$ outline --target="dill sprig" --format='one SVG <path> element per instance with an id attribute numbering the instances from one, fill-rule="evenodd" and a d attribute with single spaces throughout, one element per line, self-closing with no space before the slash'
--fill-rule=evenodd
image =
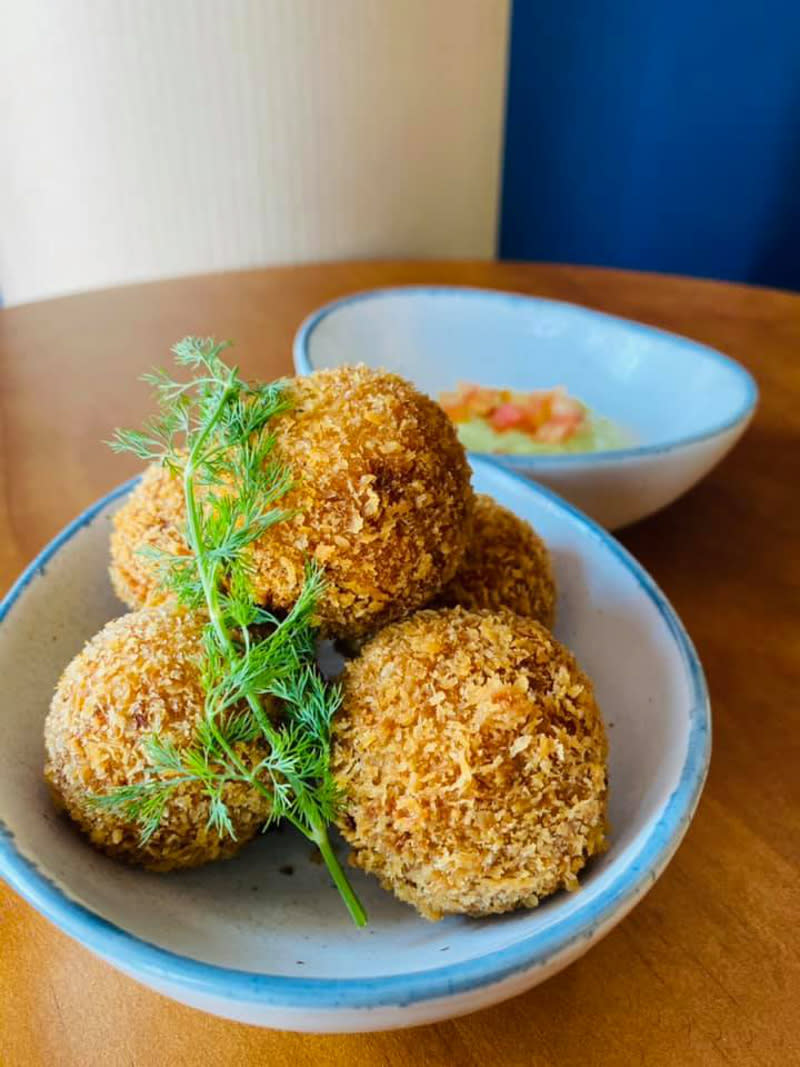
<path id="1" fill-rule="evenodd" d="M 158 830 L 173 790 L 190 782 L 199 784 L 209 801 L 209 824 L 221 834 L 236 835 L 223 794 L 228 783 L 247 783 L 270 800 L 269 824 L 285 819 L 317 845 L 355 923 L 365 925 L 366 915 L 331 847 L 326 828 L 336 813 L 340 797 L 330 769 L 331 722 L 341 700 L 339 688 L 324 681 L 316 667 L 314 613 L 325 580 L 317 564 L 309 564 L 300 597 L 282 620 L 254 602 L 247 548 L 272 525 L 291 516 L 279 504 L 292 485 L 291 472 L 273 459 L 269 421 L 290 406 L 283 383 L 249 384 L 221 358 L 227 344 L 189 337 L 172 348 L 177 364 L 193 372 L 189 381 L 179 383 L 160 370 L 143 377 L 155 390 L 159 412 L 140 430 L 119 430 L 110 447 L 165 466 L 182 480 L 186 509 L 185 539 L 190 554 L 182 556 L 150 551 L 163 581 L 182 606 L 208 615 L 203 634 L 202 679 L 206 705 L 191 746 L 182 748 L 154 733 L 144 743 L 149 766 L 144 780 L 93 798 L 94 803 L 138 822 L 143 842 Z M 262 740 L 264 756 L 255 762 L 244 755 L 242 745 Z M 282 714 L 274 719 L 268 710 L 277 700 Z"/>

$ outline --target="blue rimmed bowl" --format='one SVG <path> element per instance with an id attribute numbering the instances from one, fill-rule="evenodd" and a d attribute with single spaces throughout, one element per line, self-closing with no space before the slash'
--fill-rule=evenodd
<path id="1" fill-rule="evenodd" d="M 454 918 L 428 924 L 358 871 L 352 876 L 371 917 L 367 930 L 355 930 L 306 842 L 289 831 L 266 834 L 234 860 L 189 872 L 161 876 L 126 868 L 95 852 L 54 809 L 42 779 L 42 727 L 53 688 L 65 664 L 108 619 L 121 613 L 106 574 L 109 520 L 131 486 L 123 486 L 96 504 L 63 531 L 26 571 L 0 606 L 0 669 L 5 695 L 0 710 L 0 874 L 39 911 L 69 935 L 131 977 L 181 1002 L 230 1018 L 271 1027 L 312 1031 L 354 1031 L 415 1025 L 475 1010 L 526 990 L 564 967 L 612 929 L 649 889 L 677 848 L 698 802 L 710 754 L 710 713 L 702 669 L 683 626 L 654 582 L 609 534 L 548 492 L 487 460 L 473 460 L 474 484 L 534 524 L 552 548 L 560 592 L 556 630 L 595 681 L 599 701 L 610 727 L 611 848 L 585 871 L 579 891 L 555 896 L 536 909 L 485 920 Z"/>
<path id="2" fill-rule="evenodd" d="M 411 286 L 359 292 L 323 306 L 303 323 L 294 341 L 294 363 L 299 374 L 352 362 L 385 368 L 409 379 L 435 399 L 462 381 L 523 391 L 563 385 L 598 414 L 612 419 L 627 435 L 631 444 L 615 450 L 554 455 L 493 456 L 500 463 L 555 490 L 609 529 L 621 528 L 666 506 L 702 479 L 736 443 L 751 419 L 757 403 L 757 386 L 747 370 L 720 352 L 683 337 L 567 303 L 495 291 L 455 287 Z"/>

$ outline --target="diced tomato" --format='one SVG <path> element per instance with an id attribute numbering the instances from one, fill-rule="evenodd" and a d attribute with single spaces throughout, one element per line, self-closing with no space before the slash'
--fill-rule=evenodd
<path id="1" fill-rule="evenodd" d="M 474 415 L 481 417 L 489 416 L 495 410 L 510 399 L 510 394 L 507 390 L 484 389 L 478 389 L 470 398 L 470 406 Z"/>
<path id="2" fill-rule="evenodd" d="M 565 415 L 555 416 L 539 429 L 535 435 L 537 440 L 550 443 L 563 443 L 576 433 L 582 422 L 582 414 L 569 416 Z"/>
<path id="3" fill-rule="evenodd" d="M 524 422 L 525 416 L 525 412 L 519 405 L 512 403 L 503 403 L 493 411 L 489 417 L 489 422 L 494 429 L 500 432 L 512 429 L 518 427 Z"/>
<path id="4" fill-rule="evenodd" d="M 457 423 L 467 421 L 471 418 L 470 412 L 465 408 L 456 404 L 446 403 L 440 399 L 440 405 L 451 420 Z"/>
<path id="5" fill-rule="evenodd" d="M 525 414 L 524 423 L 527 432 L 534 432 L 550 418 L 551 410 L 551 401 L 548 393 L 533 393 L 523 399 L 522 406 Z"/>
<path id="6" fill-rule="evenodd" d="M 439 400 L 440 404 L 453 421 L 459 422 L 468 421 L 475 417 L 486 417 L 503 401 L 501 391 L 460 382 L 455 392 L 441 394 Z"/>
<path id="7" fill-rule="evenodd" d="M 553 417 L 567 416 L 580 418 L 583 414 L 583 409 L 580 403 L 560 390 L 556 390 L 552 397 L 551 410 Z"/>
<path id="8" fill-rule="evenodd" d="M 466 387 L 460 383 L 455 392 L 442 393 L 439 398 L 439 404 L 454 422 L 459 422 L 468 421 L 471 416 L 471 412 L 466 400 L 467 394 L 476 387 Z"/>

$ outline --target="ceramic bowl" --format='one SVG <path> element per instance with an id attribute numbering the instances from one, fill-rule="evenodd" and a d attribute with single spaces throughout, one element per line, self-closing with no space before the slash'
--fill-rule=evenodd
<path id="1" fill-rule="evenodd" d="M 159 875 L 127 868 L 95 852 L 54 808 L 42 779 L 42 727 L 52 690 L 64 666 L 108 619 L 122 613 L 107 579 L 109 519 L 131 486 L 124 486 L 89 509 L 47 547 L 11 590 L 0 610 L 0 672 L 5 696 L 0 711 L 0 874 L 41 913 L 96 954 L 139 981 L 186 1004 L 233 1019 L 278 1028 L 311 1031 L 355 1031 L 415 1025 L 475 1010 L 526 990 L 572 962 L 620 921 L 653 884 L 678 846 L 698 801 L 710 752 L 710 714 L 703 673 L 687 634 L 667 601 L 641 567 L 605 531 L 548 492 L 487 460 L 473 460 L 475 485 L 533 523 L 553 549 L 559 591 L 557 632 L 593 678 L 609 728 L 611 848 L 585 870 L 579 891 L 555 895 L 536 909 L 483 920 L 450 917 L 437 923 L 426 922 L 359 871 L 352 876 L 371 918 L 366 930 L 355 929 L 306 841 L 288 830 L 268 833 L 230 861 L 189 872 Z"/>
<path id="2" fill-rule="evenodd" d="M 294 363 L 299 374 L 352 362 L 385 368 L 409 379 L 435 399 L 461 381 L 525 391 L 562 385 L 600 415 L 608 416 L 631 436 L 630 447 L 603 452 L 526 456 L 493 456 L 497 461 L 554 490 L 610 529 L 621 527 L 665 507 L 699 481 L 736 443 L 753 415 L 758 395 L 754 380 L 741 366 L 717 351 L 679 336 L 571 304 L 501 292 L 466 288 L 409 286 L 359 293 L 325 305 L 304 322 L 294 341 Z"/>

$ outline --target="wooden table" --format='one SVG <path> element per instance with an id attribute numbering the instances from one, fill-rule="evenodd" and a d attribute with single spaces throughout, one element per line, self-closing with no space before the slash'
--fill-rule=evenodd
<path id="1" fill-rule="evenodd" d="M 739 447 L 703 484 L 665 512 L 624 532 L 622 539 L 661 584 L 689 628 L 707 670 L 714 709 L 714 755 L 708 784 L 697 818 L 670 869 L 636 911 L 587 956 L 544 985 L 511 1002 L 463 1019 L 402 1033 L 318 1037 L 263 1031 L 212 1018 L 168 1001 L 120 975 L 59 932 L 3 886 L 0 890 L 0 1064 L 4 1067 L 171 1067 L 217 1065 L 421 1065 L 716 1064 L 786 1065 L 800 1062 L 800 994 L 798 861 L 800 850 L 800 498 L 800 297 L 785 293 L 677 278 L 569 267 L 479 263 L 366 263 L 274 269 L 149 284 L 54 300 L 0 312 L 0 586 L 6 587 L 26 562 L 68 519 L 135 468 L 99 445 L 115 424 L 137 424 L 147 407 L 147 392 L 133 384 L 138 373 L 164 358 L 168 346 L 187 332 L 233 337 L 245 373 L 272 377 L 290 369 L 290 341 L 300 320 L 318 304 L 350 291 L 392 283 L 440 282 L 504 288 L 570 300 L 663 326 L 719 347 L 744 363 L 758 379 L 763 398 L 754 424 Z"/>

